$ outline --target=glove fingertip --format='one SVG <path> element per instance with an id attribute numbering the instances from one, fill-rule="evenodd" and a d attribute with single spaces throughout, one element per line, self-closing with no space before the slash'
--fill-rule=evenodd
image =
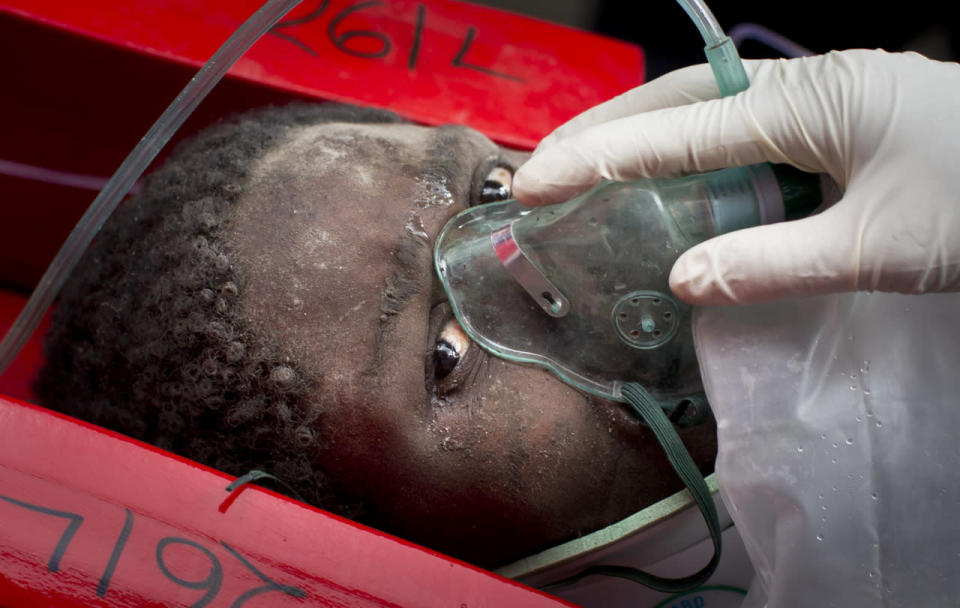
<path id="1" fill-rule="evenodd" d="M 568 171 L 563 174 L 559 173 L 557 166 L 562 164 L 562 156 L 559 160 L 555 154 L 545 154 L 538 157 L 531 158 L 515 172 L 512 183 L 512 196 L 522 204 L 529 206 L 539 206 L 563 202 L 589 188 L 593 183 L 585 180 L 573 168 L 567 167 Z"/>
<path id="2" fill-rule="evenodd" d="M 850 286 L 849 245 L 845 246 L 843 236 L 836 233 L 830 218 L 819 215 L 801 220 L 754 227 L 717 236 L 686 251 L 676 261 L 670 275 L 670 287 L 680 299 L 695 305 L 715 305 L 748 304 L 848 290 Z"/>
<path id="3" fill-rule="evenodd" d="M 531 206 L 538 206 L 548 204 L 552 202 L 544 197 L 545 183 L 538 178 L 533 170 L 526 168 L 530 163 L 528 160 L 528 163 L 519 168 L 514 174 L 512 184 L 512 196 L 524 205 Z"/>
<path id="4" fill-rule="evenodd" d="M 780 279 L 790 276 L 788 269 L 790 256 L 784 257 L 776 235 L 782 229 L 782 225 L 762 226 L 721 235 L 689 249 L 679 257 L 672 268 L 669 280 L 671 290 L 683 301 L 696 305 L 739 305 L 756 303 L 785 297 L 792 287 Z"/>
<path id="5" fill-rule="evenodd" d="M 669 278 L 669 285 L 672 292 L 680 299 L 690 304 L 697 305 L 717 305 L 737 303 L 736 295 L 730 292 L 729 288 L 721 279 L 712 261 L 713 256 L 706 245 L 702 245 L 690 249 L 678 258 L 671 271 Z"/>

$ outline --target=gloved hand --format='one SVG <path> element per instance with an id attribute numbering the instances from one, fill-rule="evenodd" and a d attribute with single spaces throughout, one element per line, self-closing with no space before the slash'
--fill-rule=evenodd
<path id="1" fill-rule="evenodd" d="M 745 303 L 840 291 L 873 290 L 913 293 L 960 290 L 960 64 L 931 61 L 919 55 L 853 50 L 797 59 L 745 61 L 751 88 L 735 96 L 720 99 L 708 65 L 675 71 L 583 113 L 549 135 L 514 176 L 513 193 L 523 204 L 559 203 L 587 189 L 602 177 L 617 180 L 698 172 L 765 161 L 788 163 L 806 171 L 829 174 L 844 192 L 840 201 L 821 213 L 798 221 L 757 227 L 722 235 L 688 250 L 677 261 L 670 275 L 671 290 L 682 299 L 695 304 Z"/>

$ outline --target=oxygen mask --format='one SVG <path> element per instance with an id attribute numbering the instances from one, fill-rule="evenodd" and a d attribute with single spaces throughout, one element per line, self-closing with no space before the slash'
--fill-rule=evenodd
<path id="1" fill-rule="evenodd" d="M 435 265 L 456 316 L 470 337 L 489 352 L 508 360 L 542 365 L 571 385 L 598 396 L 623 401 L 622 388 L 625 383 L 639 383 L 667 409 L 704 400 L 691 330 L 691 307 L 673 296 L 667 282 L 673 263 L 684 250 L 717 234 L 805 215 L 821 203 L 819 177 L 789 167 L 762 164 L 673 179 L 645 179 L 624 183 L 605 181 L 570 202 L 529 209 L 512 200 L 474 207 L 455 216 L 440 233 L 435 248 Z M 707 407 L 691 408 L 704 414 Z"/>

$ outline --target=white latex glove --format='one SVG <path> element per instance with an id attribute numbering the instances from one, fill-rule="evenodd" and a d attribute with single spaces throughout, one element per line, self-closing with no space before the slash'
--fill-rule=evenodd
<path id="1" fill-rule="evenodd" d="M 696 66 L 673 72 L 598 106 L 571 120 L 541 142 L 531 159 L 515 173 L 513 193 L 523 204 L 544 204 L 567 200 L 603 178 L 622 180 L 705 171 L 766 161 L 791 164 L 805 171 L 829 174 L 844 191 L 842 199 L 824 212 L 798 221 L 752 228 L 716 237 L 685 252 L 674 265 L 669 282 L 676 296 L 696 304 L 746 303 L 830 292 L 872 290 L 916 293 L 960 290 L 960 64 L 936 62 L 915 54 L 891 54 L 881 51 L 853 50 L 797 59 L 745 61 L 752 87 L 736 96 L 720 99 L 708 65 Z"/>

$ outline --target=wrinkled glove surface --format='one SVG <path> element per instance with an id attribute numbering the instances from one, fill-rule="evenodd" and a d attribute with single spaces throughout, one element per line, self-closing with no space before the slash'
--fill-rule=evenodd
<path id="1" fill-rule="evenodd" d="M 514 195 L 524 204 L 546 204 L 567 200 L 603 178 L 621 180 L 690 173 L 761 162 L 788 163 L 806 171 L 829 174 L 844 193 L 838 202 L 819 213 L 798 221 L 757 227 L 722 235 L 688 250 L 677 260 L 670 277 L 671 288 L 681 298 L 695 304 L 751 303 L 807 295 L 856 290 L 914 293 L 960 291 L 960 65 L 929 60 L 921 55 L 854 50 L 796 59 L 744 61 L 752 87 L 736 96 L 720 98 L 707 64 L 675 71 L 583 113 L 547 136 L 514 178 Z"/>

